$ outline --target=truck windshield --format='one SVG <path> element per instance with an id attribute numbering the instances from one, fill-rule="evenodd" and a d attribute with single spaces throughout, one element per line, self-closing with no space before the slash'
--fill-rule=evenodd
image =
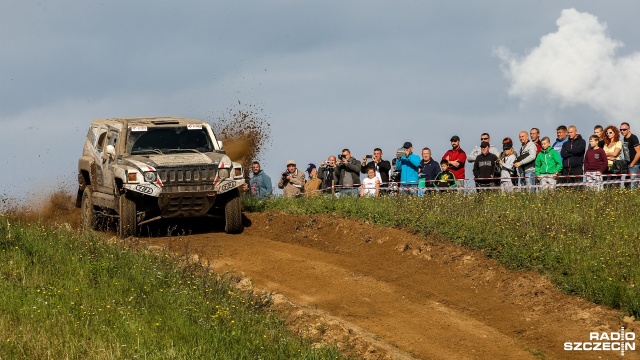
<path id="1" fill-rule="evenodd" d="M 127 147 L 127 153 L 133 154 L 183 152 L 209 152 L 213 151 L 213 145 L 209 136 L 205 128 L 189 129 L 186 127 L 155 127 L 151 128 L 137 129 L 129 129 Z"/>

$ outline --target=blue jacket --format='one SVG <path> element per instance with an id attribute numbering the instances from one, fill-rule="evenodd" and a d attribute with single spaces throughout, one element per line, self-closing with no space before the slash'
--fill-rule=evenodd
<path id="1" fill-rule="evenodd" d="M 396 168 L 401 168 L 401 178 L 400 180 L 402 185 L 407 185 L 411 184 L 416 185 L 418 184 L 419 176 L 419 170 L 421 159 L 418 155 L 412 153 L 408 156 L 403 156 L 396 160 Z"/>
<path id="2" fill-rule="evenodd" d="M 265 174 L 262 169 L 258 174 L 253 176 L 250 180 L 249 187 L 251 194 L 259 198 L 267 197 L 271 195 L 273 189 L 271 180 L 269 176 Z"/>

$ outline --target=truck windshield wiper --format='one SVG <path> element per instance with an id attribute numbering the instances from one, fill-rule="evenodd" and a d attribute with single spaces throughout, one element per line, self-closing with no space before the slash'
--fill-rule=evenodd
<path id="1" fill-rule="evenodd" d="M 201 153 L 200 151 L 196 149 L 189 148 L 183 149 L 177 148 L 175 149 L 167 149 L 166 151 L 167 153 L 172 152 L 190 152 Z"/>
<path id="2" fill-rule="evenodd" d="M 132 151 L 132 155 L 146 154 L 148 153 L 163 154 L 163 152 L 159 149 L 146 149 L 142 150 Z"/>

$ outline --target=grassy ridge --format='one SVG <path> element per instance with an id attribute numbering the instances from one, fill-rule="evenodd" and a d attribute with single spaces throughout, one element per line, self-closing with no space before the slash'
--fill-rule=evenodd
<path id="1" fill-rule="evenodd" d="M 139 358 L 172 359 L 275 359 L 279 358 L 316 359 L 339 358 L 338 352 L 331 348 L 316 348 L 285 331 L 281 321 L 263 310 L 269 299 L 237 293 L 228 283 L 208 274 L 198 263 L 179 266 L 167 255 L 144 254 L 106 243 L 97 237 L 81 236 L 69 231 L 36 225 L 24 225 L 0 214 L 0 358 L 43 359 L 47 358 L 96 359 L 132 359 Z"/>
<path id="2" fill-rule="evenodd" d="M 564 292 L 582 295 L 594 302 L 622 309 L 637 317 L 640 313 L 640 256 L 639 222 L 640 192 L 611 189 L 599 192 L 563 190 L 538 194 L 520 192 L 508 194 L 499 192 L 484 193 L 467 196 L 454 192 L 443 194 L 428 194 L 422 197 L 342 198 L 325 198 L 275 199 L 267 201 L 245 200 L 245 206 L 253 211 L 276 210 L 299 214 L 338 212 L 386 226 L 403 227 L 424 235 L 437 235 L 459 244 L 482 250 L 508 267 L 522 269 L 534 269 L 547 276 Z"/>

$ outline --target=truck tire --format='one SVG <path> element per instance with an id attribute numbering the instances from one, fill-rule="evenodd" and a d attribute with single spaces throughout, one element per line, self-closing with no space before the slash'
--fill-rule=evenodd
<path id="1" fill-rule="evenodd" d="M 244 226 L 242 220 L 242 209 L 240 197 L 237 193 L 235 196 L 228 201 L 225 205 L 225 232 L 229 234 L 238 234 L 243 232 Z"/>
<path id="2" fill-rule="evenodd" d="M 120 238 L 124 238 L 136 235 L 136 229 L 137 221 L 136 206 L 135 202 L 129 199 L 123 194 L 118 198 L 119 206 L 119 224 L 118 233 Z"/>
<path id="3" fill-rule="evenodd" d="M 92 195 L 92 190 L 86 186 L 82 194 L 81 206 L 82 212 L 82 231 L 86 232 L 90 230 L 95 230 L 97 225 L 96 214 L 94 210 Z"/>

